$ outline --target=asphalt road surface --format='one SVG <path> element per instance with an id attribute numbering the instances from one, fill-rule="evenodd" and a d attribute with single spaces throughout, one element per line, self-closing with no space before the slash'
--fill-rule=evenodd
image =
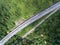
<path id="1" fill-rule="evenodd" d="M 34 27 L 25 34 L 20 37 L 25 38 L 27 37 L 27 36 L 33 32 L 34 32 L 35 29 L 40 25 L 48 18 L 56 12 L 57 12 L 59 8 L 57 9 L 52 12 L 46 17 L 43 19 L 41 20 L 43 21 L 41 21 Z"/>
<path id="2" fill-rule="evenodd" d="M 60 2 L 56 3 L 56 4 L 52 6 L 47 9 L 46 9 L 43 11 L 34 16 L 23 23 L 18 26 L 14 29 L 13 30 L 12 32 L 11 32 L 7 35 L 0 41 L 0 45 L 3 45 L 12 37 L 18 32 L 20 31 L 27 26 L 40 18 L 49 13 L 60 7 Z"/>

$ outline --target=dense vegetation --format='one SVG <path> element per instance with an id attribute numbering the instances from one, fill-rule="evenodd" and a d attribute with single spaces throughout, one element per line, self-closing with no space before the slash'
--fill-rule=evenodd
<path id="1" fill-rule="evenodd" d="M 27 37 L 23 39 L 19 36 L 16 35 L 9 40 L 5 45 L 11 45 L 9 44 L 16 45 L 60 45 L 60 11 L 57 12 L 50 17 L 42 24 L 38 27 L 37 27 L 35 31 Z"/>
<path id="2" fill-rule="evenodd" d="M 35 29 L 37 30 L 33 31 L 35 32 L 33 33 L 26 38 L 25 41 L 26 43 L 23 45 L 29 45 L 29 44 L 30 43 L 30 45 L 33 45 L 33 44 L 36 45 L 60 45 L 60 11 L 57 12 L 57 13 L 52 16 L 46 21 L 41 25 Z M 32 42 L 31 44 L 30 42 Z M 26 39 L 27 39 L 27 40 L 26 41 Z"/>
<path id="3" fill-rule="evenodd" d="M 9 30 L 15 26 L 15 21 L 19 19 L 27 19 L 31 16 L 36 12 L 36 13 L 48 7 L 48 6 L 44 6 L 47 5 L 51 6 L 50 5 L 52 4 L 52 1 L 50 1 L 44 0 L 46 1 L 42 0 L 8 0 L 10 1 L 6 0 L 0 0 L 0 33 L 1 31 L 0 36 L 0 40 L 8 33 L 12 30 Z M 47 4 L 47 3 L 48 3 L 49 4 Z M 44 8 L 43 9 L 43 7 L 44 7 Z M 2 35 L 2 36 L 1 37 L 1 35 Z"/>
<path id="4" fill-rule="evenodd" d="M 31 17 L 31 15 L 32 17 L 34 13 L 35 14 L 47 8 L 53 4 L 59 1 L 60 0 L 0 0 L 0 40 L 10 32 L 13 27 L 15 27 L 15 22 L 16 20 L 27 19 Z M 18 42 L 19 37 L 18 39 L 19 35 L 18 33 L 17 35 L 12 38 L 14 39 L 10 39 L 14 41 L 13 42 L 11 41 L 13 44 L 10 44 L 10 42 L 8 42 L 8 45 L 14 45 L 14 44 L 18 45 L 20 45 L 15 43 Z M 25 31 L 24 32 L 28 31 L 32 26 L 33 28 L 33 25 L 32 25 L 29 27 L 24 29 Z M 18 38 L 16 42 L 14 42 L 16 40 L 15 37 Z M 23 34 L 23 30 L 22 33 L 19 34 Z M 46 5 L 47 5 L 47 6 L 46 7 Z M 57 18 L 57 20 L 58 20 L 58 19 Z M 36 24 L 36 23 L 35 22 L 35 24 Z M 43 26 L 42 25 L 42 27 L 43 27 Z M 45 27 L 46 27 L 46 26 L 45 25 Z M 58 28 L 58 30 L 59 30 L 59 29 Z M 37 32 L 36 31 L 36 33 L 37 33 Z M 38 39 L 39 39 L 39 38 L 38 37 Z M 37 39 L 37 41 L 38 41 L 38 40 Z M 19 43 L 20 43 L 20 42 L 19 41 Z M 23 43 L 22 42 L 22 44 L 23 44 Z M 27 42 L 27 44 L 28 44 L 28 43 Z"/>

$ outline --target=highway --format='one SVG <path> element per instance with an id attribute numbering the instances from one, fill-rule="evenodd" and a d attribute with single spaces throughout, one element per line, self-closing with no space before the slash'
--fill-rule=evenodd
<path id="1" fill-rule="evenodd" d="M 11 32 L 7 35 L 0 41 L 0 45 L 4 45 L 7 41 L 17 33 L 30 24 L 42 17 L 51 12 L 60 7 L 60 2 L 56 3 L 55 5 L 53 5 L 47 9 L 46 9 L 43 11 L 34 16 L 23 23 L 18 26 L 14 29 L 13 30 L 12 32 Z"/>
<path id="2" fill-rule="evenodd" d="M 25 34 L 20 37 L 25 38 L 27 37 L 27 36 L 33 32 L 34 32 L 35 29 L 40 25 L 47 19 L 52 15 L 59 10 L 59 8 L 57 9 L 52 12 L 47 16 L 43 19 L 41 20 L 43 21 L 41 21 L 35 26 Z"/>

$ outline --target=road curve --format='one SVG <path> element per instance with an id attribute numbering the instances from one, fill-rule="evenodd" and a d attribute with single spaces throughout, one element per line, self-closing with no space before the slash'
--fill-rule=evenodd
<path id="1" fill-rule="evenodd" d="M 17 27 L 14 29 L 13 30 L 12 32 L 11 32 L 7 35 L 0 41 L 0 45 L 4 45 L 8 40 L 18 32 L 20 31 L 27 26 L 40 18 L 49 13 L 52 11 L 56 10 L 55 9 L 60 7 L 60 2 L 56 3 L 56 4 L 52 6 L 47 9 L 46 9 L 43 11 L 39 13 L 35 16 L 34 16 L 28 20 L 21 24 Z"/>

